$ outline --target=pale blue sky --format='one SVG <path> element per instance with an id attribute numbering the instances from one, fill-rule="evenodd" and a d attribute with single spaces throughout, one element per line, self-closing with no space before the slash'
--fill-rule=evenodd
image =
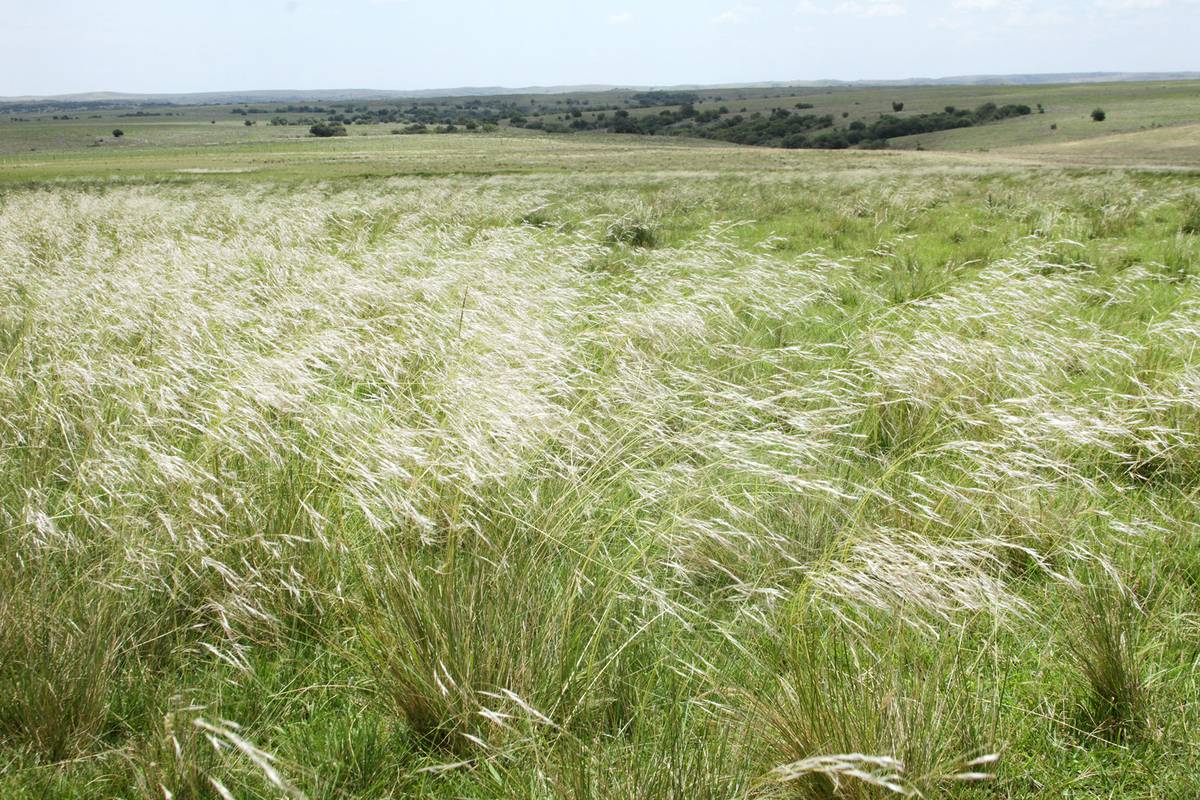
<path id="1" fill-rule="evenodd" d="M 1200 0 L 661 0 L 657 2 L 540 0 L 127 0 L 0 0 L 0 96 L 88 91 L 172 92 L 276 88 L 351 88 L 410 89 L 480 85 L 518 86 L 591 83 L 652 85 L 830 78 L 855 79 L 973 74 L 1084 71 L 1154 71 L 1199 69 Z"/>

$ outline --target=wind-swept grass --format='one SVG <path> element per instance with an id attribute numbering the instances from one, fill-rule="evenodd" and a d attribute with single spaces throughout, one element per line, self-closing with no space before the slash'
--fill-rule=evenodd
<path id="1" fill-rule="evenodd" d="M 1033 172 L 974 163 L 873 159 L 878 169 L 755 170 L 391 179 L 341 183 L 39 186 L 0 196 L 0 793 L 5 797 L 697 797 L 1188 796 L 1199 725 L 1194 599 L 1200 553 L 1194 546 L 1200 399 L 1194 346 L 1200 333 L 1199 240 L 1179 229 L 1190 177 Z M 1152 575 L 1147 586 L 1111 582 L 1122 575 Z"/>

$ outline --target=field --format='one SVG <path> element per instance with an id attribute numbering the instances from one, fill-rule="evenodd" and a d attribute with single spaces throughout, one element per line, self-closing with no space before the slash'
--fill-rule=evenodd
<path id="1" fill-rule="evenodd" d="M 0 106 L 0 182 L 60 179 L 66 177 L 169 176 L 208 172 L 303 178 L 371 175 L 571 171 L 582 167 L 622 171 L 629 166 L 681 168 L 698 156 L 694 148 L 722 147 L 723 142 L 668 135 L 653 136 L 649 146 L 638 138 L 588 132 L 551 136 L 512 125 L 509 113 L 518 113 L 537 123 L 566 126 L 576 111 L 582 120 L 594 123 L 598 114 L 624 108 L 635 118 L 677 109 L 679 105 L 640 105 L 637 92 L 616 92 L 317 103 L 324 112 L 283 112 L 290 104 L 270 103 L 193 106 L 132 106 L 89 108 Z M 858 121 L 867 125 L 892 112 L 893 102 L 905 103 L 900 117 L 936 113 L 948 106 L 967 109 L 986 103 L 1040 105 L 1043 112 L 974 127 L 890 139 L 890 149 L 981 153 L 1017 161 L 1082 166 L 1140 166 L 1200 168 L 1200 81 L 1032 86 L 957 86 L 819 89 L 725 89 L 694 92 L 697 112 L 769 116 L 774 108 L 798 114 L 831 115 L 839 127 Z M 308 122 L 336 113 L 369 116 L 380 111 L 457 124 L 460 131 L 448 138 L 471 137 L 471 144 L 438 141 L 446 136 L 396 136 L 405 123 L 351 124 L 345 140 L 321 141 L 307 136 Z M 717 157 L 720 169 L 788 168 L 789 160 L 740 148 Z M 492 118 L 497 129 L 491 134 L 472 133 L 461 126 Z M 1108 112 L 1104 123 L 1093 123 L 1089 114 L 1099 106 Z M 707 155 L 697 169 L 710 169 L 714 164 Z M 125 136 L 111 137 L 118 127 Z M 289 124 L 271 125 L 272 118 Z"/>
<path id="2" fill-rule="evenodd" d="M 1200 795 L 1200 505 L 1200 194 L 1195 127 L 1179 100 L 1169 127 L 1073 137 L 1067 145 L 1014 136 L 1002 152 L 798 151 L 598 134 L 358 135 L 332 141 L 299 138 L 295 128 L 163 121 L 127 123 L 124 141 L 89 147 L 72 127 L 113 121 L 1 123 L 0 200 L 0 798 L 885 798 L 1186 798 Z"/>

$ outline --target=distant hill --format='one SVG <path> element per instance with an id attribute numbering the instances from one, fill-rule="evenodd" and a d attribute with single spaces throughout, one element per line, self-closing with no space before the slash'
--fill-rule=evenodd
<path id="1" fill-rule="evenodd" d="M 203 105 L 316 101 L 334 102 L 343 101 L 510 95 L 592 93 L 610 91 L 693 90 L 739 88 L 939 86 L 943 85 L 1037 85 L 1115 82 L 1192 80 L 1200 79 L 1200 72 L 1169 72 L 1147 73 L 1115 72 L 955 76 L 939 78 L 914 78 L 898 80 L 824 80 L 658 86 L 583 85 L 520 87 L 464 87 L 412 90 L 341 89 L 333 90 L 258 90 L 191 93 L 170 93 L 148 94 L 112 92 L 94 92 L 47 96 L 0 97 L 0 103 L 57 102 L 80 103 Z"/>

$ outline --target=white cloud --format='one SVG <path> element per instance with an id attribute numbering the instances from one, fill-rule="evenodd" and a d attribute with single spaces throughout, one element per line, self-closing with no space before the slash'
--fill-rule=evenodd
<path id="1" fill-rule="evenodd" d="M 1006 3 L 1006 0 L 954 0 L 952 7 L 957 10 L 972 11 L 989 11 L 1003 8 L 1012 3 Z"/>
<path id="2" fill-rule="evenodd" d="M 1164 8 L 1171 4 L 1168 0 L 1100 0 L 1099 5 L 1102 9 L 1113 11 L 1140 10 L 1147 10 Z"/>
<path id="3" fill-rule="evenodd" d="M 939 21 L 938 27 L 949 29 L 968 27 L 965 22 L 974 12 L 992 13 L 997 12 L 987 23 L 1008 28 L 1026 28 L 1046 30 L 1079 21 L 1080 13 L 1072 14 L 1058 7 L 1052 2 L 1042 2 L 1036 3 L 1031 0 L 953 0 L 951 7 L 957 15 L 954 19 L 944 18 Z M 1165 0 L 1127 0 L 1132 2 L 1164 2 Z M 1118 3 L 1126 0 L 1113 0 Z M 1098 0 L 1105 3 L 1109 0 Z"/>
<path id="4" fill-rule="evenodd" d="M 625 25 L 631 23 L 634 18 L 633 12 L 623 11 L 609 15 L 608 24 L 613 25 Z"/>
<path id="5" fill-rule="evenodd" d="M 757 6 L 743 5 L 738 5 L 725 10 L 714 16 L 711 20 L 712 24 L 725 25 L 731 25 L 740 24 L 746 21 L 751 17 L 755 16 L 761 11 Z"/>
<path id="6" fill-rule="evenodd" d="M 819 4 L 810 0 L 802 0 L 796 8 L 796 13 L 801 15 L 844 16 L 863 18 L 899 17 L 907 13 L 907 8 L 902 4 L 893 0 L 845 0 L 832 4 Z"/>

